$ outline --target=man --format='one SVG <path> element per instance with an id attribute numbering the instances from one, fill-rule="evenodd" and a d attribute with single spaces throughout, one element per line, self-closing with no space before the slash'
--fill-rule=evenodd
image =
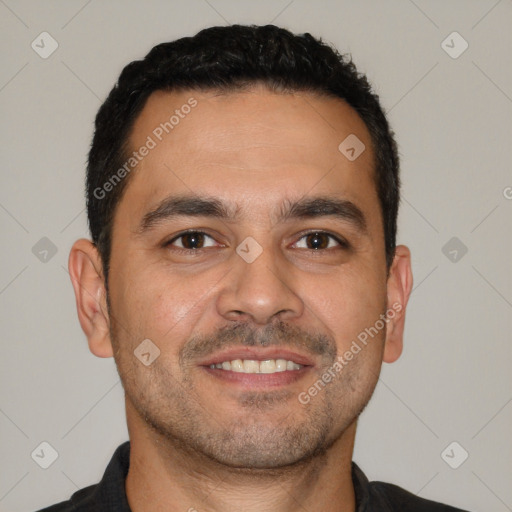
<path id="1" fill-rule="evenodd" d="M 456 509 L 416 497 L 397 486 L 368 480 L 352 459 L 357 419 L 374 392 L 382 362 L 394 362 L 401 354 L 406 305 L 413 285 L 409 248 L 395 244 L 399 193 L 398 157 L 394 139 L 380 106 L 367 81 L 346 58 L 308 34 L 297 36 L 277 27 L 212 27 L 192 37 L 156 46 L 144 60 L 128 64 L 97 116 L 87 175 L 87 202 L 92 241 L 78 240 L 70 252 L 69 267 L 76 296 L 79 319 L 93 355 L 114 358 L 125 390 L 129 441 L 119 447 L 99 484 L 77 491 L 70 501 L 45 509 L 49 511 L 338 511 L 435 511 Z"/>

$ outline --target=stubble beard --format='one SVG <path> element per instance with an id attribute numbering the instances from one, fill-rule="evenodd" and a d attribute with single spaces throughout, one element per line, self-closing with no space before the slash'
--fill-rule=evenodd
<path id="1" fill-rule="evenodd" d="M 183 455 L 198 459 L 206 459 L 226 467 L 249 470 L 293 468 L 307 463 L 315 458 L 323 456 L 357 418 L 369 402 L 379 375 L 368 373 L 363 354 L 353 360 L 307 404 L 301 404 L 296 393 L 288 391 L 244 392 L 231 398 L 228 411 L 222 411 L 223 403 L 218 408 L 202 399 L 195 385 L 198 369 L 180 365 L 180 377 L 173 375 L 163 357 L 157 358 L 150 367 L 145 367 L 133 355 L 133 350 L 125 350 L 120 346 L 131 346 L 130 340 L 120 340 L 113 322 L 111 332 L 117 367 L 128 400 L 147 427 L 167 444 L 170 450 L 177 450 Z M 315 382 L 333 361 L 332 350 L 314 378 Z"/>

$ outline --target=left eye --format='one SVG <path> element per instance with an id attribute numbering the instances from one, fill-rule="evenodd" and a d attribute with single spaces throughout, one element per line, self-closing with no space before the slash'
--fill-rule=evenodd
<path id="1" fill-rule="evenodd" d="M 329 249 L 335 246 L 347 247 L 347 243 L 335 236 L 328 233 L 322 232 L 311 232 L 301 237 L 295 245 L 299 247 L 305 249 L 314 250 Z M 299 246 L 299 245 L 303 239 L 302 245 L 304 246 L 300 247 Z"/>
<path id="2" fill-rule="evenodd" d="M 211 247 L 215 245 L 215 240 L 210 236 L 205 233 L 197 231 L 183 233 L 170 241 L 169 241 L 167 245 L 173 245 L 182 249 L 189 250 L 195 250 L 202 249 L 206 247 Z M 208 239 L 212 242 L 208 245 L 206 245 L 205 240 Z"/>

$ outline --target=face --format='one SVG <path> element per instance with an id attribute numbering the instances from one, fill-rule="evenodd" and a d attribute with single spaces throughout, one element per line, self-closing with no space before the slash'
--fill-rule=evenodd
<path id="1" fill-rule="evenodd" d="M 109 338 L 131 412 L 170 443 L 233 467 L 275 468 L 303 461 L 328 449 L 353 423 L 372 395 L 379 373 L 387 349 L 386 335 L 394 321 L 383 322 L 392 295 L 386 273 L 382 219 L 374 179 L 373 153 L 367 128 L 352 108 L 340 100 L 305 93 L 277 94 L 258 88 L 221 95 L 215 92 L 160 92 L 152 94 L 135 124 L 130 140 L 132 150 L 152 146 L 136 165 L 115 215 L 109 281 Z M 337 147 L 352 133 L 366 146 L 360 156 L 351 162 Z M 178 110 L 179 114 L 168 134 L 161 126 Z M 143 339 L 145 343 L 145 365 L 135 354 Z M 355 341 L 361 350 L 346 357 Z M 374 329 L 363 345 L 361 333 Z"/>

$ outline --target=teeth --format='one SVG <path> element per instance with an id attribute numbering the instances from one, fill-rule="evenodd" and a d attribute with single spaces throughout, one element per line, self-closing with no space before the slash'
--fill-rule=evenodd
<path id="1" fill-rule="evenodd" d="M 262 361 L 252 360 L 247 360 L 235 359 L 237 360 L 227 361 L 210 365 L 210 368 L 215 369 L 222 369 L 227 371 L 231 371 L 243 373 L 273 373 L 287 371 L 292 371 L 301 369 L 303 366 L 292 361 L 283 359 L 271 359 Z"/>
<path id="2" fill-rule="evenodd" d="M 286 371 L 287 367 L 287 361 L 283 359 L 277 359 L 276 362 L 276 371 L 280 372 L 281 371 Z"/>
<path id="3" fill-rule="evenodd" d="M 294 370 L 299 369 L 297 364 L 292 361 L 287 360 L 289 361 L 286 362 L 287 368 L 287 370 Z"/>
<path id="4" fill-rule="evenodd" d="M 231 361 L 231 370 L 235 372 L 244 372 L 244 365 L 242 360 L 238 359 L 236 360 Z"/>
<path id="5" fill-rule="evenodd" d="M 266 360 L 260 362 L 260 372 L 263 373 L 274 373 L 276 370 L 276 364 L 275 360 Z"/>
<path id="6" fill-rule="evenodd" d="M 254 360 L 245 360 L 243 361 L 244 371 L 246 373 L 260 373 L 260 365 L 258 361 Z"/>

